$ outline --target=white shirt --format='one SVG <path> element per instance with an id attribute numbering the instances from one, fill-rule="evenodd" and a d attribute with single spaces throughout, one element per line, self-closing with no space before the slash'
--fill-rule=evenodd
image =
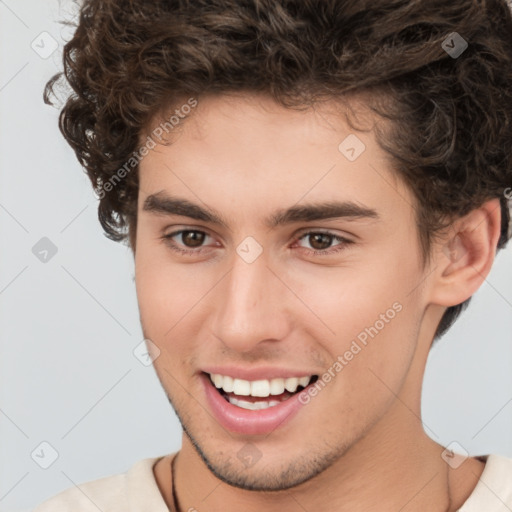
<path id="1" fill-rule="evenodd" d="M 105 512 L 170 512 L 160 492 L 153 473 L 153 466 L 161 457 L 145 459 L 138 461 L 125 473 L 94 480 L 66 490 L 51 498 L 35 508 L 32 512 L 96 512 L 100 511 Z M 495 454 L 487 455 L 486 464 L 480 479 L 472 493 L 458 512 L 510 512 L 512 508 L 512 459 Z"/>

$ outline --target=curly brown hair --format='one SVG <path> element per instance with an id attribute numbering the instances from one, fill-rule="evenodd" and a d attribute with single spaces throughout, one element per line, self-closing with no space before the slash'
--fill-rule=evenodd
<path id="1" fill-rule="evenodd" d="M 423 254 L 428 260 L 433 237 L 453 219 L 464 215 L 492 198 L 501 198 L 502 224 L 498 249 L 506 245 L 510 216 L 504 192 L 512 185 L 512 14 L 506 0 L 250 0 L 83 0 L 74 37 L 64 46 L 63 71 L 47 82 L 43 99 L 50 104 L 61 79 L 72 87 L 59 118 L 60 129 L 86 171 L 100 199 L 97 214 L 107 236 L 115 241 L 128 240 L 135 251 L 135 229 L 137 218 L 138 172 L 126 172 L 114 186 L 106 186 L 140 145 L 140 137 L 163 106 L 176 105 L 178 98 L 241 91 L 264 93 L 287 108 L 306 108 L 323 99 L 347 98 L 357 93 L 365 96 L 369 108 L 388 122 L 390 129 L 377 134 L 380 146 L 391 155 L 395 170 L 413 192 L 417 202 L 417 225 Z M 470 301 L 448 308 L 437 329 L 435 338 L 442 336 Z M 454 39 L 468 45 L 461 55 L 450 54 Z"/>

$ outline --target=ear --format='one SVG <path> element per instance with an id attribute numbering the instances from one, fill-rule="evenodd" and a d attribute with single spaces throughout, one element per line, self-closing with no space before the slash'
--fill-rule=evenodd
<path id="1" fill-rule="evenodd" d="M 501 220 L 500 200 L 496 198 L 485 203 L 465 216 L 455 220 L 448 229 L 448 234 L 436 243 L 433 265 L 433 275 L 430 302 L 448 307 L 460 304 L 473 295 L 482 284 L 489 273 L 495 258 L 496 249 L 500 234 Z"/>

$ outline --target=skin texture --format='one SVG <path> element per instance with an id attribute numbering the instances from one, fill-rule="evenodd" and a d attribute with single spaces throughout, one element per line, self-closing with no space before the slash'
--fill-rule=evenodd
<path id="1" fill-rule="evenodd" d="M 141 163 L 135 258 L 137 295 L 144 334 L 161 352 L 154 362 L 155 370 L 184 428 L 183 443 L 175 464 L 176 492 L 180 510 L 221 511 L 301 510 L 374 511 L 456 510 L 472 492 L 484 465 L 470 458 L 454 471 L 440 458 L 444 449 L 421 422 L 421 388 L 426 361 L 435 329 L 446 307 L 460 303 L 476 291 L 491 269 L 500 227 L 498 200 L 492 200 L 453 224 L 445 238 L 436 242 L 431 262 L 423 267 L 415 219 L 415 199 L 391 168 L 388 158 L 375 142 L 372 132 L 356 133 L 367 149 L 352 163 L 337 148 L 352 130 L 337 113 L 338 104 L 328 103 L 303 113 L 286 109 L 263 97 L 248 94 L 203 97 L 192 115 L 173 133 L 171 145 L 155 147 Z M 321 376 L 347 350 L 360 332 L 371 326 L 397 302 L 402 310 L 293 418 L 267 436 L 249 436 L 225 431 L 211 414 L 198 374 L 206 365 L 287 368 Z M 295 223 L 270 229 L 263 223 L 266 217 L 285 207 L 345 199 L 378 211 L 378 218 L 353 219 L 341 218 Z M 228 224 L 222 226 L 181 216 L 144 211 L 147 196 L 160 193 L 182 198 L 217 212 Z M 163 237 L 183 228 L 206 233 L 200 252 L 188 256 L 175 251 Z M 169 457 L 156 464 L 154 474 L 165 501 L 172 507 Z M 313 254 L 319 248 L 305 232 L 321 230 L 351 240 L 336 254 L 340 242 L 332 237 L 325 245 L 328 255 Z M 263 247 L 263 253 L 250 265 L 237 254 L 236 247 L 249 235 Z M 262 457 L 247 469 L 236 453 L 250 442 Z M 172 239 L 178 247 L 199 251 L 178 234 Z M 449 259 L 450 240 L 456 236 L 456 258 Z"/>

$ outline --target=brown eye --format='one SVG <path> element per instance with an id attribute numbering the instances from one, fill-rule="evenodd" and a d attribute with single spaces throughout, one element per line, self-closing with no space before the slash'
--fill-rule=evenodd
<path id="1" fill-rule="evenodd" d="M 162 238 L 166 244 L 173 250 L 182 254 L 193 255 L 208 250 L 208 246 L 204 245 L 207 238 L 212 238 L 208 234 L 202 231 L 198 230 L 184 229 L 167 234 L 162 236 Z"/>
<path id="2" fill-rule="evenodd" d="M 318 250 L 324 250 L 330 247 L 333 237 L 330 235 L 323 233 L 308 234 L 310 244 L 313 249 Z"/>
<path id="3" fill-rule="evenodd" d="M 345 249 L 349 245 L 354 243 L 350 240 L 333 233 L 317 231 L 310 231 L 302 234 L 298 239 L 299 245 L 306 253 L 313 253 L 318 256 L 335 254 Z M 302 244 L 306 241 L 306 245 Z"/>
<path id="4" fill-rule="evenodd" d="M 198 247 L 202 245 L 204 241 L 206 234 L 202 232 L 189 230 L 190 231 L 182 231 L 181 236 L 183 244 L 188 247 Z"/>

